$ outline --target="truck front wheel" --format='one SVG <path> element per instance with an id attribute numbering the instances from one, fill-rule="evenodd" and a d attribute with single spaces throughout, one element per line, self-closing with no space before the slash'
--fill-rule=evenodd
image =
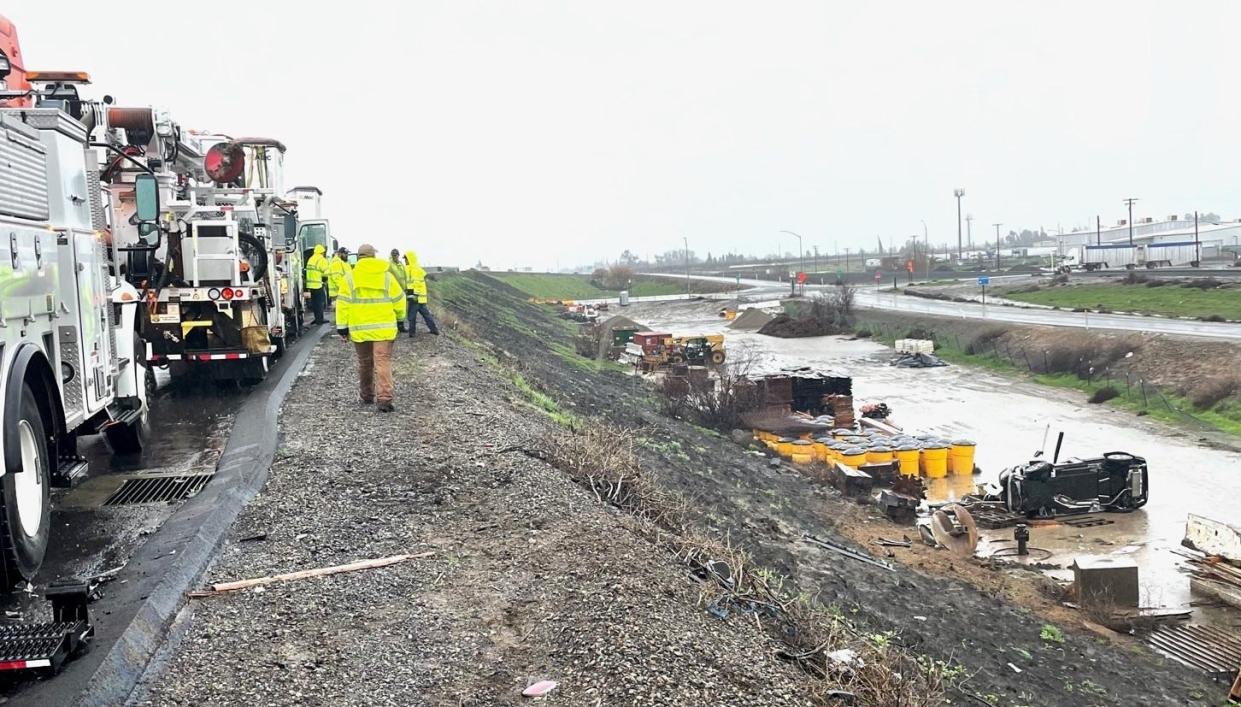
<path id="1" fill-rule="evenodd" d="M 47 546 L 50 527 L 50 461 L 45 427 L 35 395 L 28 384 L 24 384 L 15 418 L 22 471 L 7 469 L 0 481 L 0 547 L 2 551 L 6 580 L 11 587 L 18 579 L 31 580 L 41 566 Z"/>

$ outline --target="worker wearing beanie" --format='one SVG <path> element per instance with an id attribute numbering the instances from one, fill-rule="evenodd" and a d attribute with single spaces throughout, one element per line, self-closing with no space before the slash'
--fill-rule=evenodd
<path id="1" fill-rule="evenodd" d="M 316 245 L 310 258 L 306 261 L 305 270 L 305 285 L 311 297 L 311 305 L 314 316 L 313 324 L 322 324 L 326 322 L 324 318 L 324 311 L 326 304 L 325 277 L 328 270 L 328 263 L 324 255 L 327 249 L 322 245 Z"/>
<path id="2" fill-rule="evenodd" d="M 411 250 L 405 253 L 405 263 L 408 323 L 407 328 L 409 337 L 415 337 L 417 317 L 420 313 L 431 334 L 438 336 L 439 331 L 427 305 L 428 301 L 428 290 L 426 282 L 426 271 L 419 265 L 416 253 Z"/>
<path id="3" fill-rule="evenodd" d="M 381 412 L 393 411 L 393 381 L 391 359 L 398 328 L 397 323 L 406 317 L 406 302 L 402 286 L 389 270 L 389 263 L 375 257 L 377 251 L 372 245 L 364 244 L 357 249 L 358 259 L 351 272 L 344 274 L 338 296 L 336 312 L 336 329 L 341 338 L 354 342 L 357 355 L 361 402 L 368 404 L 375 402 Z"/>
<path id="4" fill-rule="evenodd" d="M 346 273 L 351 269 L 347 260 L 348 250 L 341 246 L 329 261 L 326 273 L 327 277 L 328 297 L 329 303 L 335 299 L 339 290 L 341 280 Z"/>

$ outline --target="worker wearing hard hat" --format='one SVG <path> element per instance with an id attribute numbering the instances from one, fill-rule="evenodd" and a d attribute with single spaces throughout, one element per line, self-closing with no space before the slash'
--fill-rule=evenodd
<path id="1" fill-rule="evenodd" d="M 350 272 L 351 268 L 347 260 L 348 252 L 345 247 L 340 247 L 329 261 L 326 273 L 327 278 L 328 296 L 329 303 L 334 300 L 338 293 L 341 280 L 346 273 Z"/>
<path id="2" fill-rule="evenodd" d="M 415 337 L 417 317 L 420 313 L 431 335 L 439 335 L 438 328 L 428 308 L 428 290 L 426 282 L 426 271 L 419 265 L 416 253 L 411 250 L 406 252 L 404 268 L 406 276 L 407 315 L 408 321 L 407 328 L 409 337 Z"/>
<path id="3" fill-rule="evenodd" d="M 398 323 L 406 316 L 406 301 L 401 285 L 389 270 L 388 263 L 375 257 L 376 249 L 367 243 L 357 249 L 358 259 L 352 270 L 343 276 L 338 295 L 336 313 L 336 329 L 341 337 L 354 343 L 357 355 L 361 402 L 368 404 L 377 402 L 380 412 L 391 412 L 393 408 L 393 379 L 391 361 L 394 343 L 398 332 Z"/>
<path id="4" fill-rule="evenodd" d="M 325 279 L 329 267 L 327 260 L 324 256 L 326 250 L 323 245 L 316 245 L 311 256 L 307 261 L 305 267 L 305 285 L 310 295 L 312 309 L 314 316 L 313 324 L 325 324 L 324 313 L 326 302 Z"/>

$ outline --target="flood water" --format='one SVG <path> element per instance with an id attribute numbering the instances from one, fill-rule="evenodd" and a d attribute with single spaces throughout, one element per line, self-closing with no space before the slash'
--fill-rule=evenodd
<path id="1" fill-rule="evenodd" d="M 1241 526 L 1241 455 L 1205 446 L 1190 434 L 1124 412 L 1088 404 L 1079 392 L 1049 388 L 959 365 L 923 370 L 890 367 L 891 348 L 871 341 L 852 341 L 839 337 L 780 339 L 727 328 L 710 303 L 631 306 L 624 314 L 648 326 L 677 334 L 724 333 L 730 357 L 752 353 L 763 369 L 805 365 L 852 374 L 855 403 L 886 402 L 892 410 L 892 421 L 911 432 L 932 432 L 950 439 L 965 437 L 977 441 L 976 462 L 983 472 L 974 478 L 956 476 L 930 481 L 928 500 L 948 500 L 972 491 L 976 482 L 995 481 L 1001 470 L 1027 461 L 1046 442 L 1046 457 L 1051 458 L 1058 431 L 1066 433 L 1059 459 L 1095 457 L 1110 451 L 1124 451 L 1146 458 L 1149 468 L 1150 501 L 1144 508 L 1129 514 L 1094 514 L 1113 523 L 1086 529 L 1062 525 L 1032 528 L 1030 545 L 1054 552 L 1049 562 L 1066 567 L 1051 574 L 1070 580 L 1072 559 L 1086 555 L 1128 555 L 1139 565 L 1143 607 L 1187 607 L 1191 599 L 1188 578 L 1180 569 L 1180 557 L 1173 552 L 1180 547 L 1187 515 L 1191 513 Z M 980 555 L 1010 544 L 1011 530 L 985 531 Z M 1238 622 L 1235 611 L 1226 621 Z"/>

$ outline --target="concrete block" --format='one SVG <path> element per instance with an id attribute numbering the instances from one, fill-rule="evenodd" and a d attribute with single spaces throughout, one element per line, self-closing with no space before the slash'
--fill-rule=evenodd
<path id="1" fill-rule="evenodd" d="M 1105 556 L 1101 557 L 1079 557 L 1073 563 L 1074 579 L 1078 602 L 1083 606 L 1094 606 L 1121 609 L 1138 607 L 1140 598 L 1138 565 L 1132 559 L 1123 557 Z"/>

